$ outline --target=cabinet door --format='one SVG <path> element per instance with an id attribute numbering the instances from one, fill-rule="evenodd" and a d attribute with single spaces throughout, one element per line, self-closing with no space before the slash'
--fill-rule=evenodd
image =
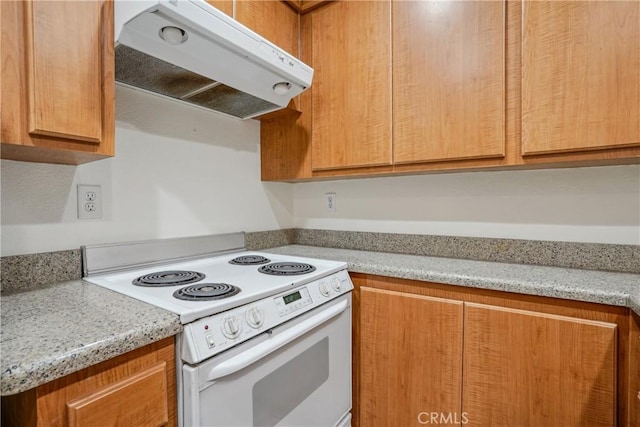
<path id="1" fill-rule="evenodd" d="M 453 1 L 439 2 L 417 1 L 393 1 L 393 163 L 407 163 L 472 158 L 503 157 L 505 152 L 505 1 Z"/>
<path id="2" fill-rule="evenodd" d="M 299 54 L 298 43 L 299 37 L 298 14 L 284 2 L 271 0 L 245 0 L 235 2 L 236 11 L 235 19 L 297 58 Z"/>
<path id="3" fill-rule="evenodd" d="M 640 1 L 525 1 L 523 6 L 522 77 L 522 142 L 524 155 L 560 152 L 575 152 L 612 147 L 640 145 Z"/>
<path id="4" fill-rule="evenodd" d="M 169 421 L 168 416 L 166 370 L 166 363 L 162 362 L 154 366 L 109 386 L 95 391 L 67 403 L 67 426 L 76 427 L 106 425 L 120 425 L 157 427 L 167 425 Z"/>
<path id="5" fill-rule="evenodd" d="M 391 164 L 391 100 L 390 1 L 354 1 L 334 2 L 312 12 L 312 59 L 311 64 L 315 71 L 312 87 L 312 169 L 316 170 L 385 165 Z"/>
<path id="6" fill-rule="evenodd" d="M 105 426 L 162 426 L 175 427 L 177 423 L 176 372 L 174 336 L 164 339 L 41 385 L 36 388 L 14 395 L 2 396 L 2 425 L 38 427 Z"/>
<path id="7" fill-rule="evenodd" d="M 360 287 L 360 426 L 401 426 L 418 425 L 420 421 L 430 420 L 430 413 L 451 414 L 461 420 L 462 325 L 463 317 L 463 302 L 429 297 L 411 294 Z"/>
<path id="8" fill-rule="evenodd" d="M 616 425 L 616 325 L 614 324 L 465 302 L 464 328 L 463 411 L 469 421 L 468 425 L 525 426 L 537 426 Z"/>
<path id="9" fill-rule="evenodd" d="M 114 112 L 113 3 L 107 1 L 46 1 L 2 2 L 2 71 L 1 75 L 2 95 L 2 157 L 19 160 L 77 164 L 113 155 L 113 143 L 115 123 Z"/>
<path id="10" fill-rule="evenodd" d="M 59 2 L 34 1 L 25 3 L 27 11 L 26 23 L 27 55 L 27 79 L 29 95 L 29 130 L 31 134 L 63 137 L 83 141 L 99 143 L 102 136 L 102 108 L 104 101 L 102 94 L 101 34 L 100 29 L 102 25 L 101 2 Z"/>

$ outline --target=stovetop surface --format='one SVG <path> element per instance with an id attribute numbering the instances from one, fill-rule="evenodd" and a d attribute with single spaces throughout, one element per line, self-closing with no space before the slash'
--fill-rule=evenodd
<path id="1" fill-rule="evenodd" d="M 241 251 L 202 259 L 174 262 L 125 271 L 87 276 L 84 280 L 140 300 L 178 314 L 183 324 L 265 298 L 329 275 L 347 267 L 346 263 L 342 262 L 314 259 L 250 251 Z M 223 283 L 240 287 L 240 292 L 230 297 L 217 300 L 193 301 L 181 300 L 174 297 L 174 292 L 186 285 L 156 287 L 136 286 L 132 282 L 140 276 L 168 270 L 181 270 L 194 271 L 205 274 L 205 278 L 197 283 Z M 270 263 L 287 262 L 305 263 L 314 266 L 315 270 L 302 275 L 284 276 L 265 274 L 258 271 L 262 265 L 235 265 L 228 262 L 234 258 L 247 255 L 263 256 L 269 259 Z"/>

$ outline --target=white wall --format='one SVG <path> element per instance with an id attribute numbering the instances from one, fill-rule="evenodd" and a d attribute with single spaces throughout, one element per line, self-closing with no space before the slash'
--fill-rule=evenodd
<path id="1" fill-rule="evenodd" d="M 604 243 L 640 244 L 640 165 L 525 171 L 482 172 L 348 180 L 297 184 L 294 189 L 295 227 L 307 228 L 445 235 Z M 336 192 L 337 208 L 336 213 L 327 213 L 324 204 L 324 195 L 329 192 Z"/>
<path id="2" fill-rule="evenodd" d="M 640 244 L 640 165 L 627 166 L 528 171 L 482 172 L 348 180 L 295 184 L 260 182 L 259 123 L 254 121 L 241 122 L 128 89 L 117 87 L 116 157 L 76 167 L 5 161 L 1 165 L 2 256 L 77 248 L 81 245 L 237 231 L 256 231 L 295 227 L 327 229 L 608 243 Z M 101 185 L 105 204 L 103 220 L 78 220 L 76 212 L 76 187 L 77 183 Z M 325 192 L 337 192 L 337 212 L 329 215 L 324 206 Z"/>
<path id="3" fill-rule="evenodd" d="M 2 256 L 77 248 L 81 245 L 237 231 L 258 231 L 293 227 L 293 188 L 291 184 L 260 182 L 259 123 L 255 121 L 239 121 L 128 89 L 116 87 L 116 154 L 114 158 L 76 166 L 51 165 L 2 160 L 1 166 Z M 76 187 L 78 183 L 101 185 L 105 207 L 102 220 L 77 220 Z"/>

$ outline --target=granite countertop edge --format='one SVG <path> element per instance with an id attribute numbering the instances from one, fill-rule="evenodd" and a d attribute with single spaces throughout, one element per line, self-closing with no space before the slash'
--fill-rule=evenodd
<path id="1" fill-rule="evenodd" d="M 377 252 L 298 245 L 289 245 L 264 250 L 268 252 L 299 256 L 329 259 L 347 262 L 350 272 L 424 281 L 482 289 L 493 290 L 626 307 L 640 315 L 640 274 L 608 272 L 603 271 L 504 263 Z"/>
<path id="2" fill-rule="evenodd" d="M 46 288 L 2 296 L 2 365 L 0 394 L 4 396 L 20 393 L 147 345 L 175 335 L 183 330 L 177 315 L 131 298 L 80 280 L 51 285 Z M 70 288 L 81 289 L 93 297 L 101 299 L 99 305 L 118 306 L 111 319 L 106 310 L 97 310 L 94 319 L 86 316 L 79 322 L 73 322 L 66 317 L 79 312 L 52 302 L 49 308 L 40 309 L 45 313 L 43 318 L 35 307 L 24 307 L 23 299 L 29 294 L 49 296 L 59 289 L 66 290 Z M 33 326 L 35 320 L 53 317 L 71 325 L 49 341 L 45 338 L 41 327 Z M 28 314 L 12 323 L 5 315 L 4 310 L 23 310 Z M 83 314 L 92 313 L 90 303 L 82 302 L 88 306 L 81 308 Z M 104 335 L 99 325 L 106 325 Z M 12 307 L 22 303 L 23 307 Z M 40 340 L 46 342 L 38 346 Z"/>

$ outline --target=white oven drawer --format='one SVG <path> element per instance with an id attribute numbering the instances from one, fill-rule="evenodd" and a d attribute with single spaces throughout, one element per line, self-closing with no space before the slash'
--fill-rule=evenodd
<path id="1" fill-rule="evenodd" d="M 182 406 L 183 426 L 297 426 L 334 426 L 344 420 L 351 408 L 351 294 L 349 293 L 315 309 L 274 329 L 272 334 L 264 334 L 224 353 L 195 366 L 184 365 L 182 369 L 183 381 Z"/>

